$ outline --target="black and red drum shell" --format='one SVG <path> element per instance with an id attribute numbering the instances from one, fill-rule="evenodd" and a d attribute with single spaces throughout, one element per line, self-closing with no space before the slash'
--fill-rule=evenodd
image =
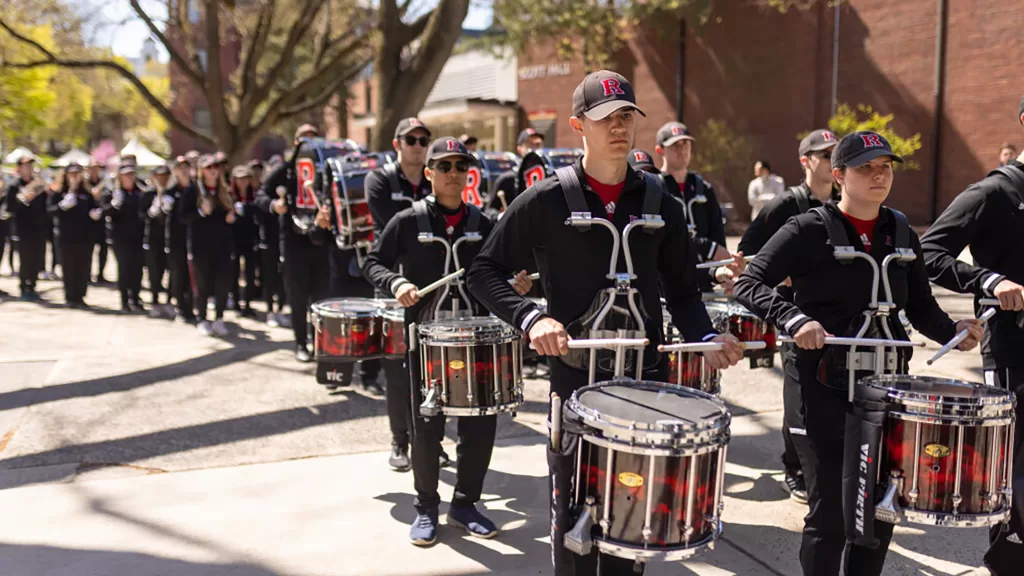
<path id="1" fill-rule="evenodd" d="M 385 358 L 404 358 L 408 349 L 405 330 L 404 309 L 395 299 L 379 300 L 381 306 L 380 311 L 382 326 L 382 353 Z"/>
<path id="2" fill-rule="evenodd" d="M 694 352 L 676 352 L 667 352 L 669 370 L 668 377 L 669 383 L 675 384 L 716 395 L 720 393 L 721 374 L 706 362 L 702 353 Z M 682 362 L 681 381 L 679 366 L 680 361 Z"/>
<path id="3" fill-rule="evenodd" d="M 373 299 L 353 298 L 338 298 L 319 301 L 312 306 L 316 333 L 314 344 L 316 360 L 347 361 L 356 361 L 380 356 L 382 348 L 382 327 L 379 312 L 380 307 Z"/>

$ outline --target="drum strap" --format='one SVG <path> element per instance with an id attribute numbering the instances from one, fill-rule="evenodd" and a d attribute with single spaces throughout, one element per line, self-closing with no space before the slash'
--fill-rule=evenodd
<path id="1" fill-rule="evenodd" d="M 396 195 L 402 196 L 403 194 L 398 176 L 398 163 L 391 163 L 384 166 L 383 173 L 388 181 L 392 198 Z"/>
<path id="2" fill-rule="evenodd" d="M 842 248 L 853 248 L 846 233 L 845 227 L 824 205 L 809 210 L 817 214 L 826 226 L 830 242 L 835 249 Z M 895 243 L 895 248 L 902 248 L 907 249 L 911 248 L 910 231 L 909 223 L 905 215 L 901 212 L 891 208 L 885 207 L 896 222 Z M 844 261 L 843 264 L 849 264 L 849 261 Z"/>
<path id="3" fill-rule="evenodd" d="M 433 232 L 430 221 L 425 200 L 414 201 L 412 205 L 417 222 L 417 226 L 419 234 L 433 236 Z"/>
<path id="4" fill-rule="evenodd" d="M 662 196 L 665 190 L 662 180 L 656 175 L 643 171 L 637 172 L 645 178 L 645 194 L 642 212 L 642 217 L 646 219 L 649 217 L 660 216 Z M 649 234 L 653 234 L 656 228 L 645 228 L 644 231 Z"/>
<path id="5" fill-rule="evenodd" d="M 997 174 L 1001 174 L 1009 180 L 1011 184 L 1011 189 L 1014 193 L 1014 200 L 1016 200 L 1018 206 L 1018 210 L 1024 210 L 1024 199 L 1021 198 L 1024 193 L 1024 173 L 1020 170 L 1011 166 L 1001 166 L 988 174 L 989 177 Z"/>
<path id="6" fill-rule="evenodd" d="M 478 231 L 482 214 L 479 208 L 472 204 L 466 203 L 467 211 L 467 222 L 463 233 L 473 233 Z"/>
<path id="7" fill-rule="evenodd" d="M 792 194 L 793 194 L 798 207 L 799 214 L 807 213 L 810 209 L 810 200 L 808 191 L 806 187 L 806 183 L 789 188 Z"/>
<path id="8" fill-rule="evenodd" d="M 586 202 L 578 175 L 574 166 L 566 166 L 556 170 L 555 174 L 558 179 L 571 216 L 581 216 L 587 218 L 593 217 Z M 582 231 L 589 231 L 590 225 L 576 227 Z"/>

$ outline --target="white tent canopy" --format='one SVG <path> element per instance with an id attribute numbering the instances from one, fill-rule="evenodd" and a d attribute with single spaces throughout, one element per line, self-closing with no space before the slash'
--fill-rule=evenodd
<path id="1" fill-rule="evenodd" d="M 165 164 L 166 160 L 160 157 L 139 142 L 137 138 L 132 138 L 120 152 L 120 157 L 133 154 L 136 158 L 136 165 L 142 167 L 154 167 Z"/>
<path id="2" fill-rule="evenodd" d="M 55 161 L 51 166 L 60 167 L 65 167 L 73 163 L 77 163 L 83 166 L 87 166 L 90 161 L 90 156 L 85 152 L 77 148 L 73 148 Z"/>
<path id="3" fill-rule="evenodd" d="M 16 164 L 19 159 L 25 156 L 33 158 L 38 164 L 39 158 L 26 148 L 22 147 L 18 147 L 6 156 L 4 157 L 3 162 L 6 164 Z"/>

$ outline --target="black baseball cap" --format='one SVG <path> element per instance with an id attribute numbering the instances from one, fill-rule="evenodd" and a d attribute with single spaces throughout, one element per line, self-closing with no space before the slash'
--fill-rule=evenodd
<path id="1" fill-rule="evenodd" d="M 75 162 L 70 162 L 65 169 L 65 172 L 69 174 L 72 173 L 78 173 L 82 172 L 83 168 L 79 163 Z"/>
<path id="2" fill-rule="evenodd" d="M 657 170 L 651 155 L 643 150 L 635 149 L 630 152 L 627 160 L 629 165 L 635 170 Z"/>
<path id="3" fill-rule="evenodd" d="M 800 156 L 807 156 L 813 152 L 827 150 L 836 146 L 839 140 L 834 133 L 826 129 L 820 129 L 812 132 L 801 140 L 798 151 Z"/>
<path id="4" fill-rule="evenodd" d="M 603 119 L 615 111 L 624 108 L 631 108 L 646 117 L 643 111 L 637 106 L 634 92 L 630 83 L 620 74 L 607 70 L 600 70 L 588 74 L 573 92 L 573 116 L 579 118 L 585 115 L 588 119 L 595 120 Z"/>
<path id="5" fill-rule="evenodd" d="M 521 131 L 517 139 L 517 146 L 521 146 L 527 142 L 529 138 L 536 136 L 540 137 L 543 141 L 544 135 L 540 133 L 532 127 L 530 127 Z"/>
<path id="6" fill-rule="evenodd" d="M 670 146 L 681 140 L 686 140 L 695 141 L 687 127 L 683 123 L 677 122 L 668 122 L 659 129 L 656 135 L 656 144 L 661 147 Z"/>
<path id="7" fill-rule="evenodd" d="M 399 122 L 395 132 L 395 140 L 417 129 L 421 129 L 425 131 L 428 137 L 431 136 L 431 131 L 417 118 L 412 117 L 403 119 Z"/>
<path id="8" fill-rule="evenodd" d="M 155 167 L 151 174 L 155 175 L 170 175 L 170 168 L 166 165 L 160 165 Z"/>
<path id="9" fill-rule="evenodd" d="M 119 167 L 118 172 L 120 175 L 131 174 L 136 174 L 136 168 L 134 163 L 122 163 Z"/>
<path id="10" fill-rule="evenodd" d="M 427 153 L 427 160 L 428 164 L 438 160 L 451 157 L 455 157 L 467 160 L 472 163 L 476 161 L 475 157 L 471 155 L 465 145 L 457 139 L 450 137 L 443 137 L 437 139 L 431 143 Z"/>
<path id="11" fill-rule="evenodd" d="M 833 151 L 831 159 L 831 165 L 833 169 L 843 167 L 853 167 L 860 166 L 876 158 L 883 156 L 890 156 L 894 162 L 903 163 L 903 159 L 893 152 L 890 144 L 886 138 L 874 132 L 866 131 L 859 131 L 847 135 L 840 140 Z"/>
<path id="12" fill-rule="evenodd" d="M 314 137 L 319 135 L 319 130 L 313 125 L 308 123 L 299 126 L 296 130 L 294 140 L 298 140 L 300 138 L 305 134 L 312 133 Z"/>

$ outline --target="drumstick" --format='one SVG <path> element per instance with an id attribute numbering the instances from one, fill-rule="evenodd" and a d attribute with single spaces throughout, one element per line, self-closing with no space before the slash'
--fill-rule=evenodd
<path id="1" fill-rule="evenodd" d="M 465 272 L 465 268 L 460 268 L 459 270 L 432 283 L 421 289 L 417 289 L 417 295 L 421 297 L 446 284 L 462 276 Z"/>
<path id="2" fill-rule="evenodd" d="M 551 432 L 550 443 L 552 451 L 557 452 L 561 452 L 561 399 L 557 393 L 551 393 Z"/>
<path id="3" fill-rule="evenodd" d="M 980 299 L 979 304 L 983 306 L 991 306 L 1000 307 L 1001 305 L 999 300 L 994 298 L 989 299 Z"/>
<path id="4" fill-rule="evenodd" d="M 731 259 L 702 263 L 697 265 L 695 269 L 711 269 L 726 266 L 730 264 L 734 263 L 734 259 L 729 258 Z M 743 259 L 744 262 L 749 262 L 753 260 L 755 256 L 744 256 Z"/>
<path id="5" fill-rule="evenodd" d="M 540 274 L 538 273 L 535 273 L 528 275 L 527 278 L 532 281 L 536 281 L 540 279 Z M 515 279 L 513 278 L 508 280 L 511 285 L 513 283 Z"/>
<path id="6" fill-rule="evenodd" d="M 321 204 L 316 194 L 312 190 L 314 184 L 311 179 L 304 184 L 304 188 L 306 191 L 312 198 L 318 210 L 322 209 L 321 208 Z"/>
<path id="7" fill-rule="evenodd" d="M 825 337 L 825 345 L 854 346 L 879 347 L 922 347 L 926 345 L 922 342 L 882 339 L 861 338 L 845 337 Z M 781 343 L 795 343 L 795 340 L 789 336 L 779 336 L 777 341 Z"/>
<path id="8" fill-rule="evenodd" d="M 941 347 L 931 359 L 927 360 L 927 365 L 931 365 L 940 358 L 952 350 L 967 338 L 969 332 L 965 329 L 956 334 L 951 340 Z M 983 325 L 996 314 L 998 308 L 989 308 L 978 318 Z"/>
<path id="9" fill-rule="evenodd" d="M 598 348 L 611 349 L 619 347 L 629 348 L 630 347 L 644 347 L 649 344 L 649 340 L 645 338 L 637 339 L 622 339 L 610 338 L 608 339 L 581 339 L 568 341 L 568 347 L 571 349 L 581 349 Z"/>
<path id="10" fill-rule="evenodd" d="M 718 351 L 722 349 L 724 344 L 720 342 L 702 342 L 698 343 L 685 343 L 658 345 L 658 352 L 697 352 Z M 761 350 L 767 347 L 766 341 L 750 341 L 748 342 L 738 342 L 739 346 L 745 350 Z"/>

